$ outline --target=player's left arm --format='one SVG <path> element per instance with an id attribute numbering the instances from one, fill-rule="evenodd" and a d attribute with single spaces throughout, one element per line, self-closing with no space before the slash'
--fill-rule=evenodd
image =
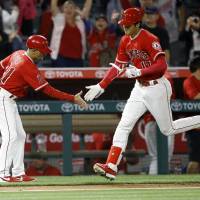
<path id="1" fill-rule="evenodd" d="M 25 69 L 24 67 L 25 65 L 22 66 L 21 71 L 22 75 L 24 79 L 35 91 L 39 91 L 40 90 L 47 95 L 51 97 L 56 99 L 69 101 L 77 104 L 84 108 L 87 108 L 87 103 L 81 98 L 82 91 L 74 95 L 58 90 L 51 86 L 49 84 L 42 75 L 37 68 L 37 67 L 31 64 L 29 65 L 29 69 Z"/>
<path id="2" fill-rule="evenodd" d="M 141 69 L 138 68 L 130 64 L 129 63 L 129 67 L 126 70 L 126 76 L 129 78 L 144 78 L 147 80 L 157 79 L 163 76 L 164 75 L 167 68 L 167 64 L 165 56 L 165 52 L 162 49 L 158 38 L 152 35 L 148 34 L 146 34 L 141 44 L 143 50 L 146 51 L 151 58 L 152 62 L 151 66 L 144 67 Z"/>
<path id="3" fill-rule="evenodd" d="M 104 77 L 98 84 L 89 86 L 86 86 L 87 89 L 89 89 L 85 95 L 84 98 L 86 101 L 91 101 L 99 97 L 113 80 L 123 74 L 128 63 L 129 58 L 128 57 L 125 50 L 126 38 L 124 37 L 122 37 L 117 54 L 115 61 L 115 63 L 110 63 L 111 66 L 107 72 Z"/>
<path id="4" fill-rule="evenodd" d="M 165 73 L 167 69 L 167 63 L 165 57 L 165 55 L 163 54 L 161 54 L 156 57 L 154 62 L 150 67 L 141 69 L 141 77 L 145 77 L 147 79 L 153 76 L 155 80 L 156 79 L 162 77 Z"/>
<path id="5" fill-rule="evenodd" d="M 165 53 L 161 47 L 159 40 L 157 37 L 152 37 L 152 35 L 148 35 L 148 36 L 142 45 L 144 46 L 144 48 L 149 55 L 152 59 L 153 61 L 152 65 L 146 68 L 142 68 L 141 71 L 141 77 L 143 77 L 147 79 L 151 77 L 152 77 L 155 79 L 162 77 L 164 75 L 167 68 L 167 64 L 166 60 Z"/>
<path id="6" fill-rule="evenodd" d="M 111 82 L 116 78 L 123 74 L 128 63 L 129 59 L 128 55 L 126 53 L 126 49 L 125 49 L 127 37 L 122 37 L 122 39 L 121 39 L 117 53 L 117 55 L 114 63 L 110 63 L 111 67 L 107 72 L 106 74 L 99 84 L 103 89 L 106 89 Z"/>

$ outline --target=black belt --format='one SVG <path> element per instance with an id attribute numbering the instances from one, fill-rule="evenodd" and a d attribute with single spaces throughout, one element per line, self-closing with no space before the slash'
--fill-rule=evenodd
<path id="1" fill-rule="evenodd" d="M 13 100 L 18 98 L 14 95 L 12 94 L 11 93 L 9 97 L 8 95 L 8 98 L 13 99 Z M 1 87 L 0 89 L 1 91 Z"/>
<path id="2" fill-rule="evenodd" d="M 138 80 L 139 83 L 143 86 L 150 86 L 158 84 L 158 81 L 156 80 L 151 80 L 151 82 L 149 81 L 142 80 Z"/>

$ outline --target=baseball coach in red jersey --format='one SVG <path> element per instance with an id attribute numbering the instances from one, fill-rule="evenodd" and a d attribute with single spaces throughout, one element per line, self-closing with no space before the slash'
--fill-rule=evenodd
<path id="1" fill-rule="evenodd" d="M 47 95 L 56 99 L 69 101 L 77 104 L 86 109 L 87 104 L 81 97 L 82 91 L 75 95 L 70 94 L 57 90 L 51 86 L 49 84 L 40 73 L 37 67 L 36 63 L 45 57 L 45 55 L 49 54 L 51 50 L 48 46 L 48 42 L 46 38 L 40 35 L 31 35 L 27 40 L 27 51 L 21 50 L 15 52 L 10 55 L 0 62 L 0 127 L 2 138 L 2 142 L 0 152 L 0 182 L 12 182 L 31 181 L 35 178 L 30 177 L 25 174 L 24 163 L 24 149 L 25 139 L 26 135 L 18 112 L 16 103 L 15 99 L 26 96 L 26 91 L 29 86 L 33 88 L 36 91 L 41 91 Z"/>
<path id="2" fill-rule="evenodd" d="M 136 83 L 124 108 L 121 119 L 114 134 L 113 141 L 107 160 L 105 164 L 97 163 L 94 166 L 94 171 L 99 174 L 111 179 L 115 179 L 117 172 L 117 167 L 122 157 L 122 152 L 125 151 L 129 134 L 137 121 L 147 110 L 153 115 L 162 133 L 167 136 L 175 134 L 195 128 L 200 127 L 200 116 L 189 117 L 173 121 L 170 105 L 170 100 L 172 93 L 170 82 L 163 76 L 167 68 L 167 62 L 166 64 L 165 54 L 160 45 L 159 39 L 157 37 L 146 30 L 141 28 L 141 23 L 144 13 L 142 9 L 134 7 L 126 10 L 123 13 L 119 24 L 123 27 L 125 34 L 121 39 L 115 61 L 115 63 L 111 63 L 111 67 L 108 71 L 105 76 L 98 84 L 86 87 L 88 91 L 84 97 L 86 101 L 91 101 L 100 96 L 111 82 L 122 73 L 125 72 L 126 76 L 131 79 L 136 79 Z"/>

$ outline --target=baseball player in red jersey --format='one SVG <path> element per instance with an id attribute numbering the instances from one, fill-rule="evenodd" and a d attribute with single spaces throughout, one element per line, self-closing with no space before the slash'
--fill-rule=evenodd
<path id="1" fill-rule="evenodd" d="M 158 38 L 146 30 L 142 29 L 140 26 L 143 15 L 143 10 L 135 7 L 127 9 L 123 12 L 121 20 L 118 23 L 123 26 L 125 34 L 121 39 L 117 55 L 114 63 L 111 63 L 112 67 L 108 71 L 102 81 L 96 85 L 89 86 L 85 87 L 90 90 L 84 96 L 86 101 L 91 101 L 101 95 L 109 84 L 124 71 L 128 78 L 136 79 L 136 83 L 134 87 L 123 111 L 121 119 L 114 134 L 113 141 L 107 160 L 105 164 L 97 163 L 94 166 L 94 171 L 99 174 L 111 179 L 115 179 L 117 172 L 117 167 L 121 159 L 123 150 L 125 151 L 129 134 L 137 121 L 148 109 L 155 119 L 162 133 L 167 136 L 175 134 L 195 128 L 200 127 L 200 116 L 189 117 L 173 121 L 170 106 L 170 99 L 172 92 L 171 86 L 168 80 L 163 76 L 167 68 L 167 64 L 165 59 L 165 55 L 160 45 Z"/>
<path id="2" fill-rule="evenodd" d="M 25 96 L 27 87 L 32 87 L 36 91 L 40 90 L 47 95 L 56 99 L 69 101 L 78 104 L 83 107 L 87 107 L 86 103 L 81 97 L 81 92 L 75 95 L 76 96 L 66 93 L 62 92 L 51 87 L 47 81 L 43 78 L 38 69 L 35 63 L 43 58 L 47 54 L 51 52 L 46 38 L 40 35 L 31 35 L 27 40 L 27 51 L 21 50 L 17 51 L 10 55 L 0 62 L 0 127 L 2 138 L 2 143 L 0 151 L 0 156 L 1 160 L 0 165 L 0 182 L 10 182 L 31 181 L 35 179 L 26 175 L 24 171 L 24 149 L 25 139 L 26 135 L 24 130 L 22 124 L 17 108 L 16 104 L 15 99 Z"/>

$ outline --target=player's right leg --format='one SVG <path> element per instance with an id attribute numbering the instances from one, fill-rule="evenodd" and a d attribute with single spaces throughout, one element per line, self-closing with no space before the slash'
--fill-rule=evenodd
<path id="1" fill-rule="evenodd" d="M 32 181 L 36 179 L 25 174 L 24 161 L 24 149 L 26 134 L 24 130 L 20 116 L 18 112 L 17 107 L 16 108 L 15 117 L 17 124 L 16 123 L 16 128 L 18 136 L 18 141 L 17 139 L 18 147 L 18 148 L 13 159 L 12 177 L 12 181 L 15 182 L 28 181 Z"/>
<path id="2" fill-rule="evenodd" d="M 16 142 L 17 140 L 16 124 L 15 117 L 15 102 L 7 97 L 1 96 L 0 97 L 0 127 L 2 138 L 2 142 L 0 150 L 0 156 L 1 160 L 0 165 L 0 176 L 1 178 L 5 178 L 9 183 L 9 177 L 11 176 L 10 171 L 10 170 L 15 153 L 18 147 Z"/>
<path id="3" fill-rule="evenodd" d="M 122 114 L 122 117 L 119 123 L 115 132 L 112 145 L 108 155 L 107 160 L 105 164 L 100 163 L 96 163 L 93 168 L 96 173 L 105 177 L 111 180 L 115 179 L 117 172 L 117 166 L 118 166 L 120 162 L 122 157 L 122 152 L 126 150 L 125 149 L 127 144 L 129 134 L 137 121 L 146 111 L 147 109 L 143 103 L 144 102 L 131 100 L 129 99 L 126 105 Z"/>

